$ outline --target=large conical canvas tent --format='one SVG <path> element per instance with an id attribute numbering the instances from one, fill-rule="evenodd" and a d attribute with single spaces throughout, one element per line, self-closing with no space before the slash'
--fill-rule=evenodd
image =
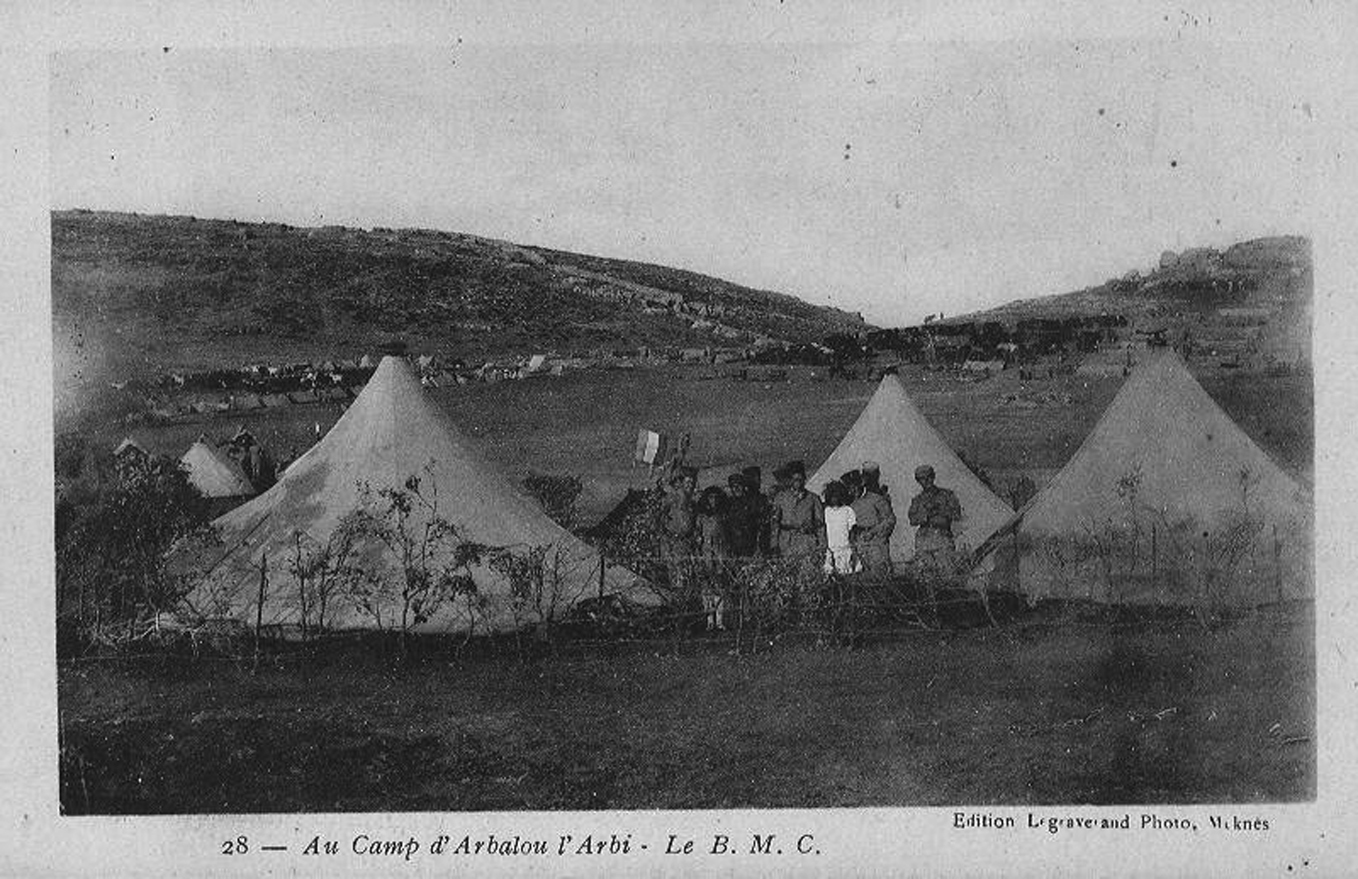
<path id="1" fill-rule="evenodd" d="M 255 494 L 255 489 L 238 463 L 200 438 L 194 442 L 181 458 L 180 462 L 186 470 L 189 481 L 205 498 L 223 498 L 247 496 Z"/>
<path id="2" fill-rule="evenodd" d="M 194 561 L 202 579 L 185 604 L 191 615 L 229 618 L 269 625 L 321 625 L 333 629 L 402 627 L 426 632 L 507 630 L 565 613 L 574 601 L 608 592 L 644 601 L 651 597 L 627 570 L 601 567 L 599 555 L 552 521 L 485 461 L 439 407 L 428 398 L 409 365 L 401 358 L 385 357 L 364 390 L 325 437 L 290 466 L 277 484 L 255 499 L 215 520 L 221 547 L 200 551 Z M 412 609 L 402 593 L 414 582 L 405 576 L 412 554 L 427 553 L 417 570 L 449 574 L 461 588 L 437 606 L 421 598 Z M 403 492 L 410 502 L 403 518 L 392 510 L 390 490 Z M 431 535 L 428 525 L 446 522 L 455 529 L 455 535 Z M 365 517 L 387 529 L 351 527 Z"/>
<path id="3" fill-rule="evenodd" d="M 807 482 L 808 487 L 819 494 L 828 482 L 870 460 L 880 465 L 882 483 L 889 487 L 898 522 L 889 544 L 894 561 L 912 560 L 914 553 L 914 531 L 905 519 L 911 497 L 919 491 L 913 473 L 920 464 L 934 467 L 937 485 L 956 493 L 964 517 L 953 526 L 958 549 L 975 549 L 1013 517 L 1014 511 L 985 486 L 952 450 L 911 401 L 897 375 L 885 375 L 859 417 L 835 450 Z"/>
<path id="4" fill-rule="evenodd" d="M 1113 603 L 1252 605 L 1311 595 L 1311 505 L 1308 492 L 1272 462 L 1215 403 L 1174 353 L 1166 351 L 1143 363 L 1130 377 L 1069 463 L 1020 511 L 1018 590 L 1032 597 L 1078 598 Z"/>

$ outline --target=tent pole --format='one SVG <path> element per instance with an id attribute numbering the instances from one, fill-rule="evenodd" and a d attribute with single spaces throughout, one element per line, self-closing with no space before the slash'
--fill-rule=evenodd
<path id="1" fill-rule="evenodd" d="M 605 558 L 602 549 L 599 553 L 599 575 L 598 579 L 599 593 L 599 598 L 603 600 L 605 589 Z"/>
<path id="2" fill-rule="evenodd" d="M 1275 522 L 1272 527 L 1273 535 L 1275 567 L 1275 587 L 1278 600 L 1281 602 L 1283 598 L 1281 562 L 1280 559 L 1280 541 L 1279 541 L 1277 524 Z"/>
<path id="3" fill-rule="evenodd" d="M 262 606 L 265 596 L 267 577 L 267 555 L 262 555 L 261 558 L 256 620 L 254 635 L 254 664 L 257 669 L 259 658 L 259 646 L 260 632 L 262 625 Z"/>
<path id="4" fill-rule="evenodd" d="M 1018 530 L 1016 526 L 1012 532 L 1014 548 L 1015 580 L 1015 593 L 1022 596 L 1021 573 L 1021 564 Z"/>
<path id="5" fill-rule="evenodd" d="M 1152 525 L 1152 589 L 1158 591 L 1158 526 L 1153 522 Z"/>
<path id="6" fill-rule="evenodd" d="M 1203 565 L 1203 593 L 1206 600 L 1205 605 L 1209 606 L 1212 598 L 1213 575 L 1208 532 L 1204 530 L 1203 535 L 1202 551 Z"/>

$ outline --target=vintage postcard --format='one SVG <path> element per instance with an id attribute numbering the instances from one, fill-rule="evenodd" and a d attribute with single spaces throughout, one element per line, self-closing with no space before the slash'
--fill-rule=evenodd
<path id="1" fill-rule="evenodd" d="M 21 873 L 364 874 L 1348 874 L 1351 677 L 1342 511 L 1344 297 L 1344 12 L 1334 6 L 1221 10 L 912 5 L 862 8 L 776 3 L 637 7 L 353 4 L 334 10 L 198 8 L 164 21 L 140 4 L 17 14 L 15 137 L 17 250 L 10 378 L 17 470 L 6 600 L 21 631 L 12 654 L 14 828 L 0 863 Z"/>

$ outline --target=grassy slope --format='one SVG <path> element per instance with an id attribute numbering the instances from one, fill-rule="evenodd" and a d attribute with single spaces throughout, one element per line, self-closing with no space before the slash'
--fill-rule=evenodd
<path id="1" fill-rule="evenodd" d="M 1289 320 L 1297 316 L 1291 309 L 1306 306 L 1312 298 L 1311 253 L 1309 238 L 1290 236 L 1246 240 L 1231 248 L 1249 256 L 1234 266 L 1220 265 L 1214 270 L 1185 266 L 1152 269 L 1130 281 L 1110 280 L 1101 285 L 1066 293 L 1010 302 L 978 313 L 948 317 L 943 323 L 995 320 L 1011 322 L 1028 318 L 1059 318 L 1110 313 L 1138 317 L 1154 312 L 1162 318 L 1158 325 L 1172 324 L 1176 311 L 1186 315 L 1208 314 L 1222 307 L 1264 307 Z M 1204 292 L 1198 283 L 1215 276 L 1246 281 L 1251 287 L 1237 297 L 1220 298 Z"/>
<path id="2" fill-rule="evenodd" d="M 1240 255 L 1235 264 L 1206 268 L 1186 266 L 1153 269 L 1133 279 L 1115 280 L 1074 292 L 1010 302 L 982 312 L 950 317 L 943 323 L 1000 321 L 1012 325 L 1025 319 L 1062 319 L 1107 314 L 1121 315 L 1137 330 L 1166 330 L 1172 343 L 1191 336 L 1198 354 L 1211 362 L 1231 358 L 1229 353 L 1258 349 L 1263 355 L 1287 362 L 1311 362 L 1311 317 L 1313 293 L 1310 241 L 1299 237 L 1274 237 L 1243 242 L 1227 250 Z M 1258 325 L 1246 325 L 1231 318 L 1227 309 L 1256 309 Z M 1234 293 L 1210 290 L 1210 281 L 1230 278 L 1246 286 Z M 1219 356 L 1210 353 L 1219 348 Z"/>
<path id="3" fill-rule="evenodd" d="M 63 776 L 64 803 L 70 812 L 174 812 L 771 807 L 1033 803 L 1235 802 L 1300 800 L 1314 797 L 1314 691 L 1309 608 L 1249 618 L 1208 632 L 1191 623 L 1092 625 L 1059 619 L 1010 629 L 916 634 L 899 643 L 850 652 L 787 646 L 755 656 L 729 656 L 720 643 L 612 657 L 586 654 L 524 664 L 505 656 L 394 669 L 353 656 L 257 673 L 212 663 L 136 671 L 81 664 L 62 668 L 60 690 L 65 745 L 86 762 L 68 762 Z"/>
<path id="4" fill-rule="evenodd" d="M 706 331 L 691 329 L 694 315 L 644 314 L 640 302 L 607 302 L 588 292 L 616 281 L 728 310 L 719 320 L 738 329 L 800 341 L 863 324 L 856 316 L 690 272 L 599 257 L 528 248 L 472 236 L 424 230 L 299 229 L 281 225 L 67 210 L 52 214 L 52 289 L 59 389 L 73 393 L 88 386 L 169 369 L 239 365 L 243 362 L 355 357 L 396 335 L 420 350 L 470 358 L 537 351 L 732 344 Z"/>

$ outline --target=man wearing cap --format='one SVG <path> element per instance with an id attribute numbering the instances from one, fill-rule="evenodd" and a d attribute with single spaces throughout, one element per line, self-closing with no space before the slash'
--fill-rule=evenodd
<path id="1" fill-rule="evenodd" d="M 892 572 L 889 542 L 896 525 L 896 517 L 890 500 L 880 482 L 880 467 L 875 461 L 864 461 L 859 472 L 861 488 L 852 504 L 859 530 L 857 544 L 858 553 L 866 573 L 872 578 L 889 577 Z"/>
<path id="2" fill-rule="evenodd" d="M 824 557 L 826 541 L 823 507 L 819 497 L 805 488 L 805 466 L 798 460 L 785 465 L 775 475 L 786 482 L 786 488 L 774 498 L 772 517 L 779 555 L 784 557 L 811 556 L 818 562 Z"/>
<path id="3" fill-rule="evenodd" d="M 945 576 L 950 573 L 954 548 L 953 523 L 962 517 L 961 505 L 953 491 L 935 486 L 935 470 L 927 464 L 915 469 L 915 478 L 922 490 L 912 499 L 908 513 L 908 522 L 917 528 L 915 544 L 915 559 L 918 570 L 923 574 Z"/>

